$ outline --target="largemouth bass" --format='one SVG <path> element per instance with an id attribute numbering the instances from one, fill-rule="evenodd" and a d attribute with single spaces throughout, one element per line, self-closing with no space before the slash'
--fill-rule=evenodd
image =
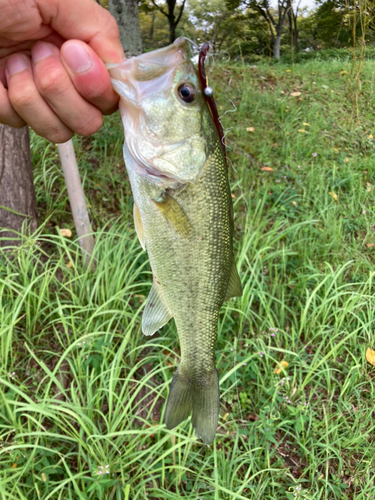
<path id="1" fill-rule="evenodd" d="M 118 65 L 108 66 L 114 88 L 120 96 L 120 107 L 125 133 L 124 156 L 134 198 L 134 218 L 136 230 L 142 247 L 147 250 L 153 274 L 153 284 L 142 316 L 142 330 L 145 335 L 152 335 L 173 317 L 177 328 L 181 349 L 181 359 L 172 381 L 166 407 L 165 420 L 167 428 L 172 429 L 192 414 L 192 423 L 197 437 L 209 444 L 215 438 L 219 415 L 219 386 L 215 360 L 215 346 L 219 311 L 225 299 L 242 294 L 241 287 L 233 256 L 232 243 L 233 223 L 231 195 L 221 141 L 204 97 L 196 69 L 187 57 L 184 39 L 178 39 L 170 46 L 129 59 Z"/>

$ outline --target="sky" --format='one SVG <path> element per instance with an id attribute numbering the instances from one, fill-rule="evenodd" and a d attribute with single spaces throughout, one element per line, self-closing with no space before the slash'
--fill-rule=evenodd
<path id="1" fill-rule="evenodd" d="M 300 4 L 300 8 L 302 8 L 306 6 L 310 9 L 315 7 L 315 0 L 301 0 Z M 277 1 L 273 0 L 271 0 L 271 4 L 275 7 L 277 6 Z M 295 8 L 298 3 L 298 0 L 294 0 L 293 3 L 293 5 Z"/>
<path id="2" fill-rule="evenodd" d="M 306 6 L 310 9 L 314 7 L 316 5 L 314 0 L 301 0 L 300 7 L 301 8 L 305 7 Z"/>

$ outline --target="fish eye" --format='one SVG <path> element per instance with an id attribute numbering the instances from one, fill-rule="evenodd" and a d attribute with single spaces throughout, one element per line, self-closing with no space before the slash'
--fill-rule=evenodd
<path id="1" fill-rule="evenodd" d="M 184 83 L 179 86 L 177 90 L 178 94 L 182 101 L 186 103 L 190 103 L 194 101 L 197 95 L 197 91 L 193 84 L 189 83 Z"/>

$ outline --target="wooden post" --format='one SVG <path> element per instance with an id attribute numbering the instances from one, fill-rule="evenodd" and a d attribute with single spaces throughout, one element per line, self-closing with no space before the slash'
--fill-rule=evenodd
<path id="1" fill-rule="evenodd" d="M 91 231 L 91 226 L 80 178 L 72 139 L 65 143 L 58 144 L 58 149 L 63 171 L 76 229 L 82 253 L 84 257 L 86 268 L 89 264 L 94 246 L 94 240 Z"/>

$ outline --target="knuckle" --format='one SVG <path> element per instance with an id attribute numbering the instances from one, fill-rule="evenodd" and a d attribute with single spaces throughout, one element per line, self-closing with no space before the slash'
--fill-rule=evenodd
<path id="1" fill-rule="evenodd" d="M 21 87 L 20 86 L 9 90 L 9 99 L 12 105 L 16 109 L 24 109 L 32 105 L 35 100 L 35 89 L 30 86 L 25 85 Z"/>
<path id="2" fill-rule="evenodd" d="M 63 143 L 68 141 L 74 136 L 74 132 L 69 130 L 63 130 L 59 129 L 53 130 L 49 129 L 45 134 L 39 134 L 41 135 L 53 143 Z"/>
<path id="3" fill-rule="evenodd" d="M 16 114 L 13 115 L 8 117 L 4 117 L 0 116 L 0 124 L 3 124 L 9 126 L 13 128 L 23 128 L 26 124 L 26 123 L 21 117 Z"/>
<path id="4" fill-rule="evenodd" d="M 93 87 L 87 87 L 87 89 L 85 89 L 85 93 L 84 98 L 89 101 L 94 101 L 101 98 L 107 94 L 108 90 L 108 84 L 107 82 L 103 82 L 99 83 L 99 82 Z"/>
<path id="5" fill-rule="evenodd" d="M 103 123 L 103 119 L 101 114 L 99 113 L 94 113 L 96 114 L 89 116 L 91 117 L 87 119 L 79 124 L 78 123 L 75 127 L 75 131 L 80 135 L 85 136 L 89 136 L 93 134 L 98 131 L 101 127 Z"/>
<path id="6" fill-rule="evenodd" d="M 67 90 L 67 86 L 65 82 L 65 76 L 61 68 L 53 68 L 48 71 L 40 73 L 37 78 L 37 84 L 41 93 L 44 94 L 49 95 L 64 94 Z"/>
<path id="7" fill-rule="evenodd" d="M 117 23 L 115 19 L 112 15 L 109 15 L 107 19 L 107 32 L 113 34 L 113 36 L 117 36 L 119 33 L 119 28 Z"/>

